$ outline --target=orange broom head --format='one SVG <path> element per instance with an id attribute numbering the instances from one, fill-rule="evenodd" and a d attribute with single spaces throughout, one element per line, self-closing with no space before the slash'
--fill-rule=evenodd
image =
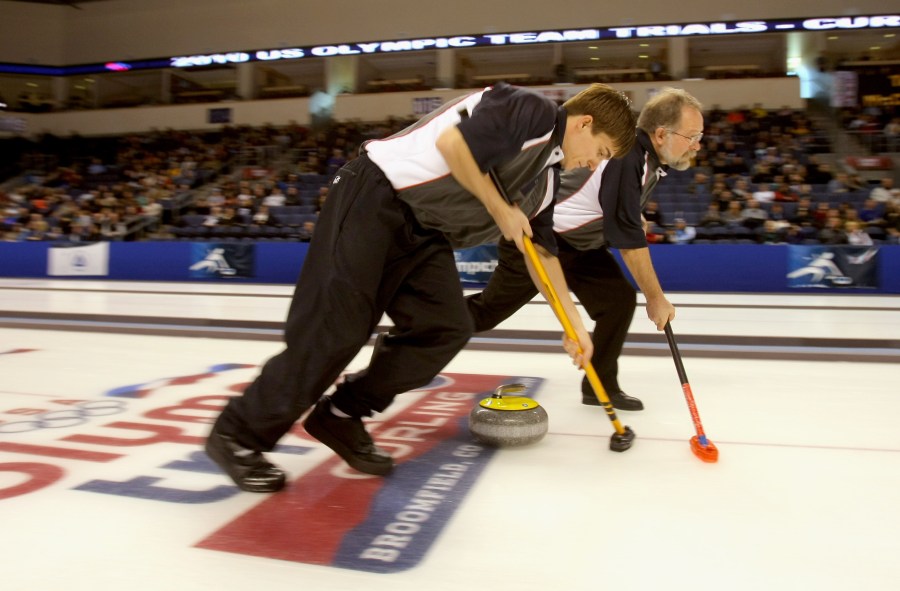
<path id="1" fill-rule="evenodd" d="M 698 436 L 694 436 L 690 440 L 691 451 L 704 462 L 713 463 L 717 462 L 718 458 L 718 450 L 712 442 L 706 439 L 706 445 L 700 442 Z"/>

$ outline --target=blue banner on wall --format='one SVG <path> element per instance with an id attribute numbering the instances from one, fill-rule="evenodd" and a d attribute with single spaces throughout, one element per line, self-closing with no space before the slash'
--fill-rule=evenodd
<path id="1" fill-rule="evenodd" d="M 498 262 L 498 257 L 496 245 L 484 245 L 455 251 L 455 259 L 461 282 L 465 285 L 483 285 L 487 283 Z"/>
<path id="2" fill-rule="evenodd" d="M 788 251 L 788 268 L 787 279 L 789 288 L 820 288 L 824 289 L 847 288 L 879 288 L 878 265 L 878 246 L 813 246 L 791 245 Z"/>
<path id="3" fill-rule="evenodd" d="M 728 244 L 702 244 L 677 247 L 651 244 L 650 249 L 657 274 L 666 292 L 730 292 L 747 293 L 824 292 L 839 293 L 850 287 L 861 291 L 900 295 L 900 245 L 881 245 L 877 247 L 758 245 Z M 148 242 L 114 242 L 109 244 L 109 279 L 135 281 L 219 281 L 282 284 L 294 284 L 302 267 L 309 242 L 267 241 L 255 243 L 194 243 L 183 241 Z M 52 242 L 0 242 L 0 277 L 48 278 L 48 253 Z M 463 287 L 482 287 L 497 264 L 494 247 L 481 247 L 455 254 Z M 221 248 L 226 267 L 218 273 L 217 255 L 207 259 L 215 248 Z M 829 251 L 840 275 L 827 268 L 828 257 L 817 257 L 823 251 Z M 190 269 L 202 262 L 201 268 Z"/>

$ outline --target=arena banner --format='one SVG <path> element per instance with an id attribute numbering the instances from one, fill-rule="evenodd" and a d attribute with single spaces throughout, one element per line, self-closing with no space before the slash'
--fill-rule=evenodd
<path id="1" fill-rule="evenodd" d="M 467 286 L 482 286 L 486 284 L 498 263 L 498 257 L 496 245 L 483 245 L 475 247 L 456 250 L 454 254 L 461 282 Z"/>
<path id="2" fill-rule="evenodd" d="M 190 270 L 191 278 L 250 278 L 254 276 L 255 245 L 251 244 L 194 243 L 193 242 Z"/>
<path id="3" fill-rule="evenodd" d="M 827 284 L 887 294 L 900 294 L 900 246 L 884 244 L 874 247 L 803 245 L 701 244 L 679 247 L 655 244 L 649 248 L 659 280 L 667 291 L 765 293 L 820 292 L 826 285 L 816 279 L 826 258 L 814 265 L 811 253 L 829 250 L 841 274 L 851 279 L 841 279 L 833 273 Z M 125 281 L 224 281 L 246 283 L 295 284 L 310 243 L 281 241 L 250 243 L 194 243 L 186 241 L 141 242 L 114 242 L 97 249 L 109 248 L 108 273 L 96 276 Z M 49 258 L 92 252 L 81 245 L 64 248 L 45 242 L 0 242 L 0 278 L 48 278 L 61 271 L 49 265 Z M 484 287 L 496 265 L 493 247 L 480 247 L 472 251 L 460 250 L 455 256 L 461 282 L 465 288 Z M 69 278 L 88 277 L 97 261 L 78 258 L 75 266 L 68 267 Z M 617 250 L 612 249 L 613 256 L 625 267 Z M 812 265 L 812 270 L 799 271 Z M 51 255 L 50 250 L 62 251 Z M 786 275 L 798 272 L 793 278 Z"/>
<path id="4" fill-rule="evenodd" d="M 110 244 L 106 242 L 100 242 L 85 245 L 75 244 L 54 244 L 47 250 L 47 275 L 52 276 L 107 276 L 109 272 Z"/>
<path id="5" fill-rule="evenodd" d="M 413 114 L 417 116 L 423 116 L 435 110 L 443 104 L 444 100 L 438 96 L 429 96 L 427 97 L 416 97 L 412 98 L 412 106 Z"/>
<path id="6" fill-rule="evenodd" d="M 0 62 L 0 73 L 45 76 L 70 76 L 149 69 L 220 67 L 252 62 L 269 63 L 346 56 L 424 52 L 450 48 L 514 46 L 621 40 L 645 40 L 678 37 L 738 36 L 768 33 L 827 32 L 834 34 L 852 30 L 891 30 L 900 26 L 900 15 L 894 14 L 865 15 L 778 19 L 759 19 L 739 21 L 661 22 L 638 25 L 627 23 L 621 26 L 568 29 L 540 29 L 529 31 L 490 31 L 442 37 L 433 37 L 346 41 L 327 45 L 268 48 L 247 48 L 223 52 L 173 56 L 136 60 L 54 66 Z"/>
<path id="7" fill-rule="evenodd" d="M 831 103 L 831 107 L 837 108 L 854 107 L 858 106 L 859 102 L 858 94 L 859 92 L 859 82 L 857 73 L 850 71 L 837 71 L 832 74 Z"/>
<path id="8" fill-rule="evenodd" d="M 817 288 L 826 289 L 879 288 L 878 261 L 879 248 L 874 246 L 822 246 L 790 245 L 788 252 L 788 268 L 787 279 L 789 288 Z"/>
<path id="9" fill-rule="evenodd" d="M 8 132 L 14 134 L 25 134 L 28 130 L 27 122 L 23 119 L 18 117 L 0 117 L 0 132 Z M 4 103 L 0 102 L 0 109 L 4 109 L 8 106 Z"/>

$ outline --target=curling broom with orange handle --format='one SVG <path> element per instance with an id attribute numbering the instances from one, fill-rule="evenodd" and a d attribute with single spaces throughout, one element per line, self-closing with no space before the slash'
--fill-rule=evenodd
<path id="1" fill-rule="evenodd" d="M 705 462 L 713 463 L 718 461 L 718 449 L 705 435 L 681 357 L 670 323 L 668 321 L 665 326 L 665 332 L 686 400 L 697 434 L 690 439 L 691 450 L 696 456 Z"/>
<path id="2" fill-rule="evenodd" d="M 606 412 L 615 430 L 610 441 L 610 447 L 612 451 L 623 452 L 630 448 L 636 435 L 630 427 L 622 425 L 618 419 L 608 396 L 597 374 L 589 360 L 585 360 L 583 365 L 587 378 L 603 408 Z M 527 235 L 523 235 L 523 241 L 526 253 L 534 268 L 544 288 L 548 301 L 561 324 L 567 337 L 578 345 L 578 336 L 550 280 L 533 243 Z M 501 195 L 508 203 L 512 203 L 495 172 L 491 170 L 488 174 Z M 583 352 L 579 345 L 578 352 Z"/>

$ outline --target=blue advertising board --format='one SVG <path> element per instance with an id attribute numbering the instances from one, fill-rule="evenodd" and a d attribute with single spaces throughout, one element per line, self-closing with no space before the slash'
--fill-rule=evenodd
<path id="1" fill-rule="evenodd" d="M 654 267 L 665 291 L 774 293 L 809 292 L 900 293 L 900 245 L 881 245 L 873 247 L 710 244 L 694 245 L 654 245 L 650 247 Z M 220 281 L 284 284 L 295 284 L 309 243 L 289 242 L 228 243 L 170 241 L 166 242 L 109 242 L 107 272 L 90 278 L 141 281 Z M 43 278 L 60 276 L 50 273 L 52 244 L 41 242 L 0 243 L 0 277 Z M 456 262 L 462 284 L 467 288 L 485 285 L 497 263 L 495 246 L 483 246 L 456 252 Z"/>

